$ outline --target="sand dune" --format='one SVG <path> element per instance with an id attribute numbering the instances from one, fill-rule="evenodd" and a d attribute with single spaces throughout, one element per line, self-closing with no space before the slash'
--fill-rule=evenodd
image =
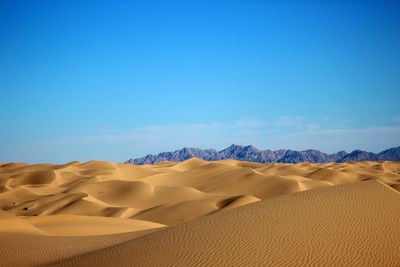
<path id="1" fill-rule="evenodd" d="M 369 181 L 353 184 L 315 190 L 297 194 L 286 195 L 244 207 L 221 212 L 151 234 L 108 248 L 103 249 L 57 263 L 60 266 L 72 266 L 76 265 L 93 266 L 101 265 L 110 266 L 169 266 L 178 264 L 182 266 L 296 266 L 304 264 L 315 266 L 398 266 L 400 261 L 399 222 L 400 194 L 375 181 Z M 126 257 L 126 255 L 135 255 L 135 257 Z"/>
<path id="2" fill-rule="evenodd" d="M 104 234 L 111 234 L 129 232 L 133 232 L 164 227 L 165 225 L 142 220 L 132 219 L 128 220 L 124 219 L 108 217 L 88 216 L 58 215 L 53 216 L 33 217 L 24 217 L 23 219 L 31 225 L 38 229 L 44 234 L 58 236 L 86 236 Z"/>
<path id="3" fill-rule="evenodd" d="M 83 163 L 75 162 L 59 165 L 50 164 L 0 163 L 0 266 L 33 266 L 52 263 L 80 265 L 196 265 L 279 264 L 314 263 L 318 265 L 380 265 L 400 263 L 398 246 L 393 239 L 398 233 L 396 221 L 400 220 L 400 196 L 396 190 L 400 190 L 400 162 L 361 162 L 310 164 L 264 164 L 227 160 L 212 162 L 196 159 L 191 159 L 180 163 L 164 162 L 153 165 L 138 166 L 108 162 L 94 161 Z M 83 255 L 73 260 L 68 258 Z"/>

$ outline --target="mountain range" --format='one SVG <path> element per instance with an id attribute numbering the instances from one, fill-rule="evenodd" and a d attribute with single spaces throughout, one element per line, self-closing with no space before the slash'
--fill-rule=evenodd
<path id="1" fill-rule="evenodd" d="M 359 150 L 355 150 L 350 153 L 343 151 L 331 154 L 324 153 L 318 150 L 311 149 L 302 151 L 288 150 L 283 149 L 274 151 L 270 150 L 260 150 L 251 145 L 243 146 L 234 144 L 220 151 L 213 149 L 185 148 L 171 152 L 163 152 L 156 155 L 150 154 L 141 158 L 131 159 L 125 162 L 138 165 L 149 164 L 165 161 L 181 162 L 194 157 L 205 160 L 211 161 L 229 159 L 233 159 L 243 161 L 266 163 L 276 162 L 283 163 L 295 163 L 304 162 L 319 163 L 330 162 L 365 161 L 400 161 L 400 147 L 390 148 L 379 153 L 375 153 Z"/>

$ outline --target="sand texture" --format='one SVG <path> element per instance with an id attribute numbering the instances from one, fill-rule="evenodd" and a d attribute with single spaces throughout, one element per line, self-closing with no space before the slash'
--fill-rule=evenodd
<path id="1" fill-rule="evenodd" d="M 229 160 L 210 162 L 197 159 L 191 159 L 180 163 L 165 162 L 153 165 L 136 166 L 128 164 L 94 161 L 84 163 L 74 162 L 62 165 L 46 164 L 30 165 L 22 163 L 0 163 L 0 266 L 31 266 L 46 265 L 79 266 L 286 266 L 312 265 L 319 266 L 400 266 L 400 194 L 400 162 L 361 162 L 310 164 L 261 164 Z"/>

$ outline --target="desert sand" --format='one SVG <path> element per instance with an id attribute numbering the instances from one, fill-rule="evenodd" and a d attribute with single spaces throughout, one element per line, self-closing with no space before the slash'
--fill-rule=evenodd
<path id="1" fill-rule="evenodd" d="M 50 164 L 0 163 L 0 266 L 190 266 L 276 266 L 280 265 L 355 266 L 398 266 L 400 262 L 400 192 L 400 162 L 359 162 L 312 164 L 262 164 L 229 160 L 210 162 L 197 159 L 191 159 L 181 163 L 165 162 L 153 165 L 139 166 L 109 162 L 93 161 L 84 163 L 72 162 L 61 165 Z"/>

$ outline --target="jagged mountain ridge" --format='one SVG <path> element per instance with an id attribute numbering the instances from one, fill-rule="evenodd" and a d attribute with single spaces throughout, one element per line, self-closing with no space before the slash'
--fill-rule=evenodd
<path id="1" fill-rule="evenodd" d="M 314 163 L 335 162 L 358 161 L 376 161 L 381 160 L 400 161 L 400 146 L 398 147 L 388 149 L 377 154 L 360 150 L 356 150 L 350 153 L 343 151 L 331 154 L 324 153 L 318 150 L 311 149 L 303 151 L 285 150 L 278 150 L 274 151 L 270 150 L 260 150 L 255 147 L 250 145 L 246 146 L 242 146 L 234 144 L 222 150 L 218 151 L 214 149 L 185 148 L 171 152 L 163 152 L 156 155 L 150 154 L 141 158 L 131 159 L 125 162 L 138 165 L 149 164 L 153 164 L 158 162 L 167 161 L 181 162 L 194 157 L 210 161 L 229 159 L 233 159 L 245 161 L 264 163 L 276 162 L 283 163 L 290 163 L 309 162 Z"/>

